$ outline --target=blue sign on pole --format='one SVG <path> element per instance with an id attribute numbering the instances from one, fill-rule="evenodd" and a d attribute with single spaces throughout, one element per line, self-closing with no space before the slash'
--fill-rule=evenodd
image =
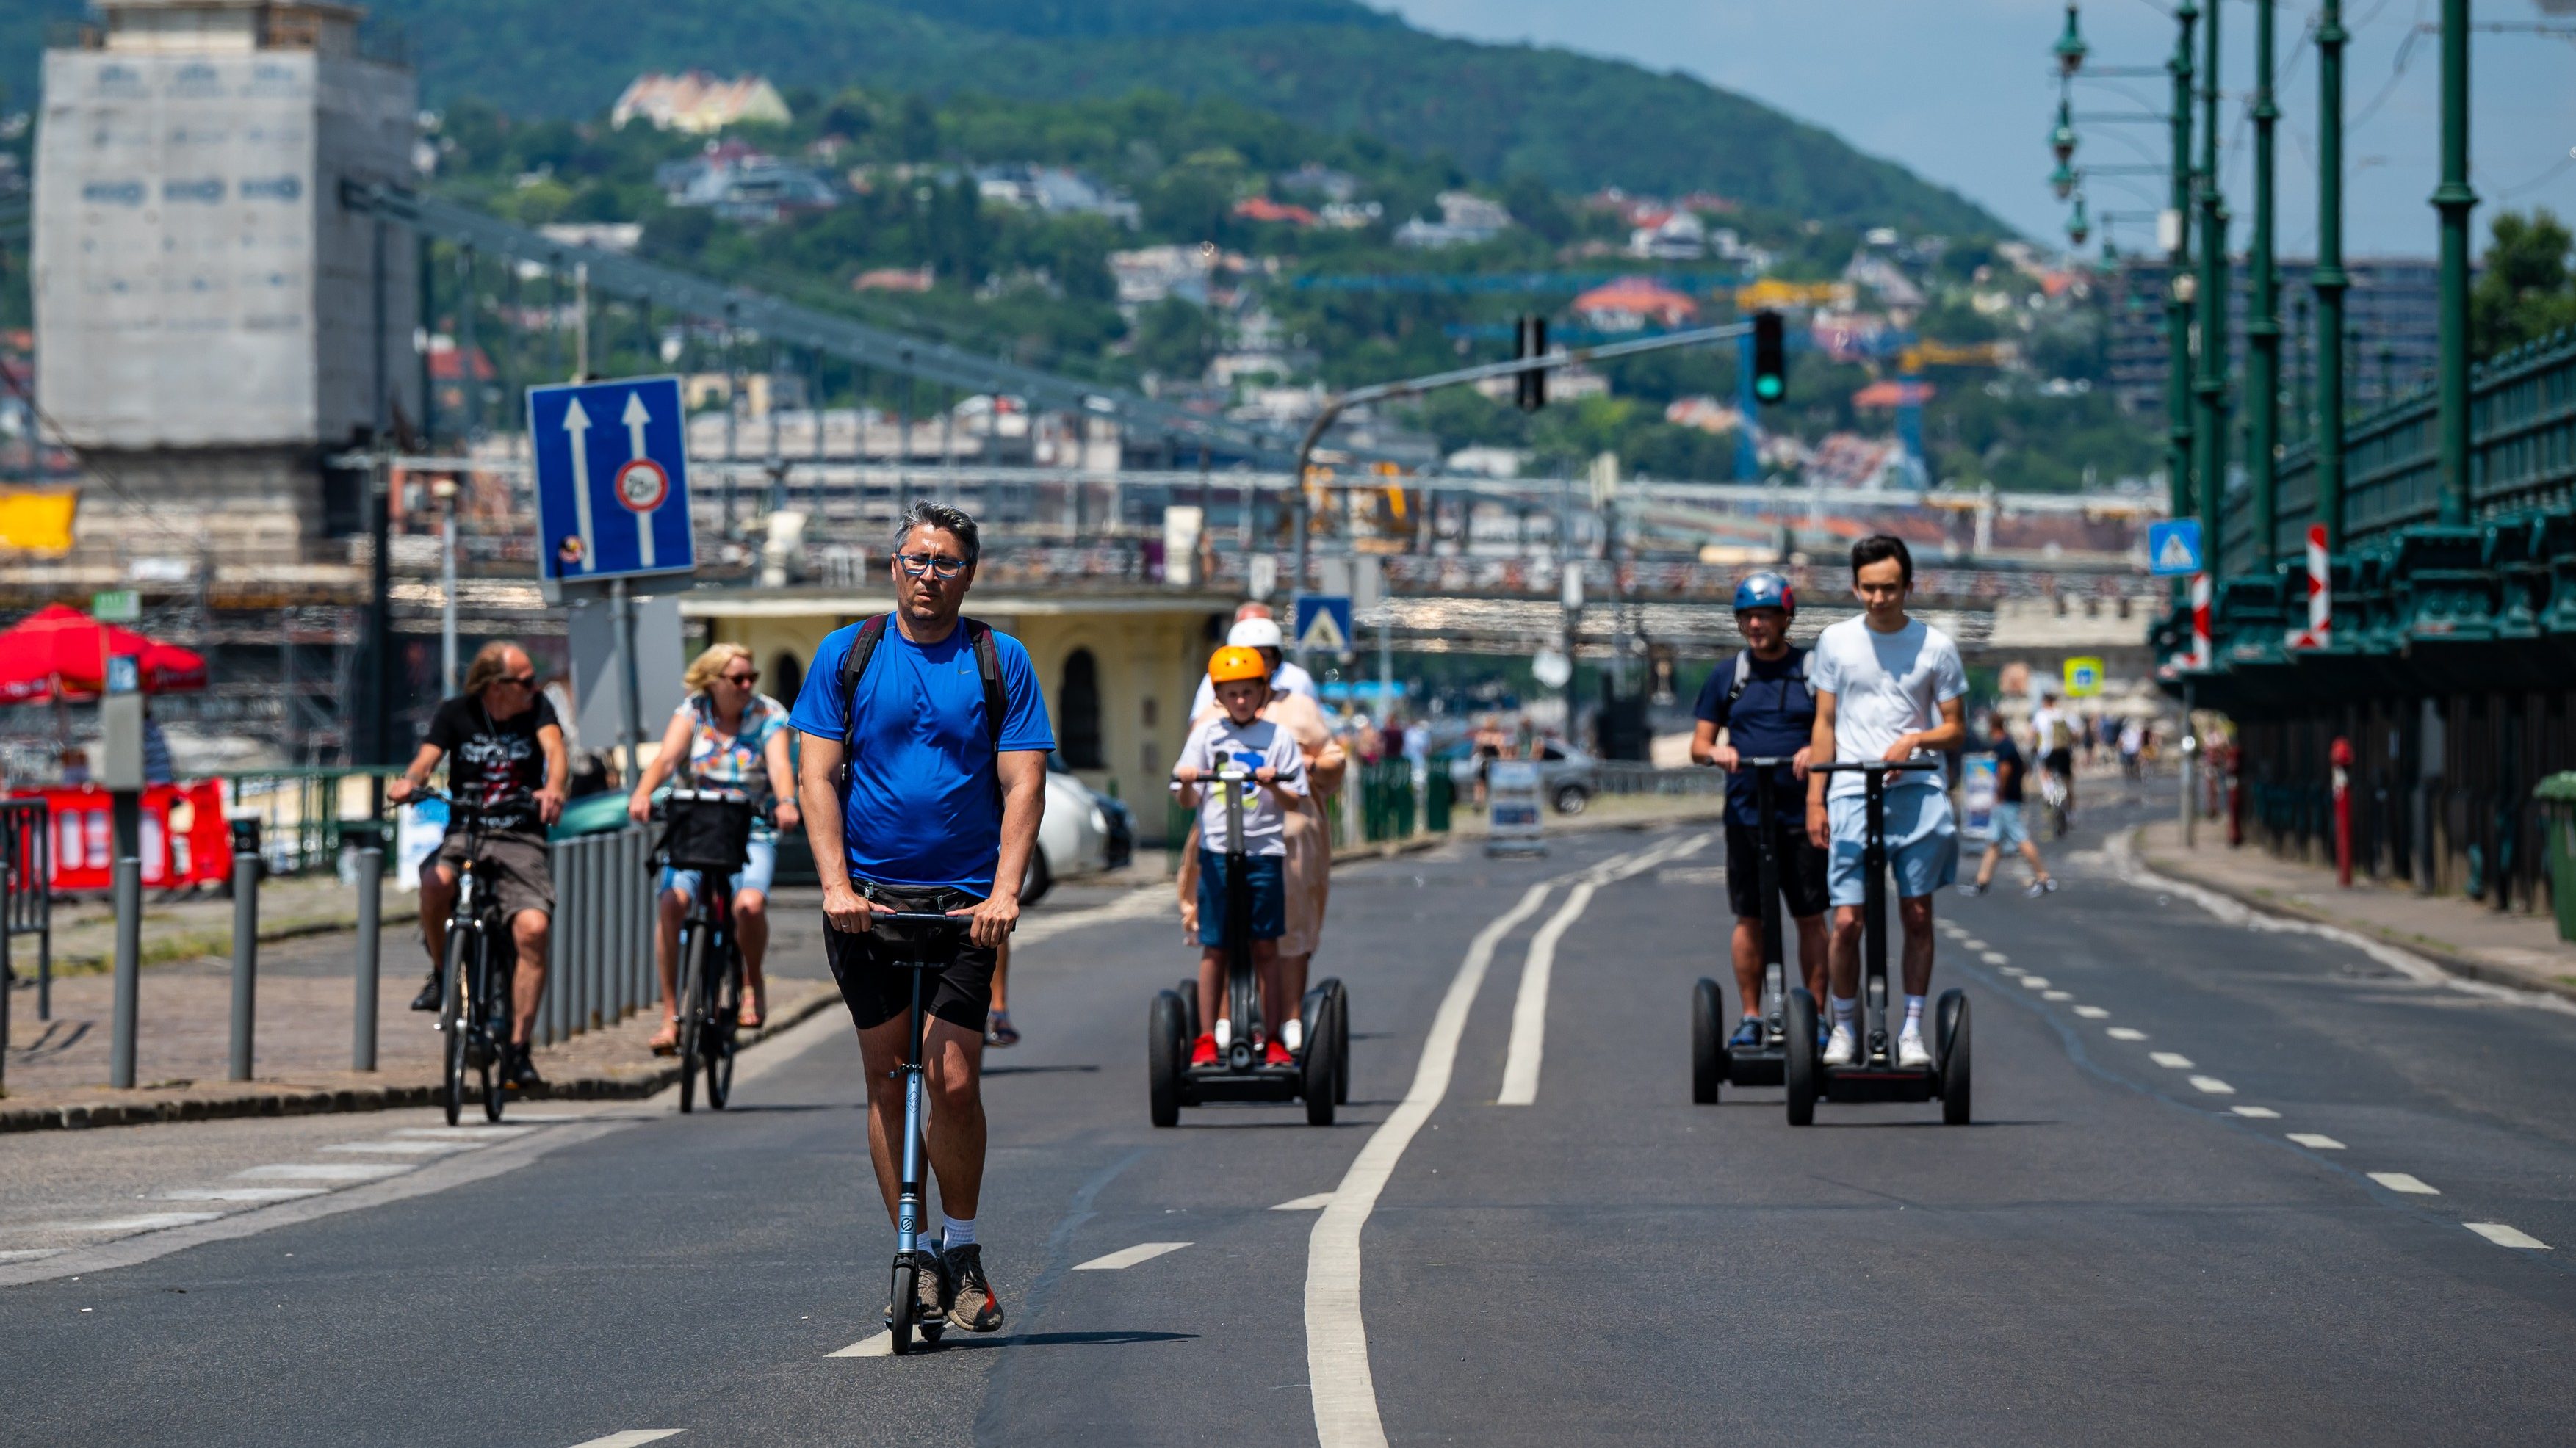
<path id="1" fill-rule="evenodd" d="M 2150 523 L 2147 538 L 2150 574 L 2163 577 L 2191 575 L 2203 571 L 2203 542 L 2200 524 L 2197 519 L 2176 519 Z"/>
<path id="2" fill-rule="evenodd" d="M 583 384 L 530 387 L 527 395 L 535 468 L 541 577 L 552 582 L 579 582 L 690 573 L 695 569 L 687 483 L 686 430 L 678 378 L 665 376 Z"/>
<path id="3" fill-rule="evenodd" d="M 1302 595 L 1296 601 L 1294 644 L 1299 650 L 1335 654 L 1347 653 L 1353 645 L 1352 601 L 1348 595 Z"/>

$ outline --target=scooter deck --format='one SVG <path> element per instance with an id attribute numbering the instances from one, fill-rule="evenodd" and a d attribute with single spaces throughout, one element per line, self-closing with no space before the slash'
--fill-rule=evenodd
<path id="1" fill-rule="evenodd" d="M 1253 1067 L 1241 1070 L 1221 1066 L 1188 1068 L 1183 1077 L 1189 1105 L 1223 1102 L 1275 1103 L 1302 1100 L 1303 1072 L 1302 1065 Z"/>
<path id="2" fill-rule="evenodd" d="M 1839 1103 L 1890 1102 L 1920 1103 L 1939 1098 L 1940 1073 L 1937 1067 L 1917 1068 L 1874 1064 L 1820 1068 L 1818 1098 Z"/>
<path id="3" fill-rule="evenodd" d="M 1785 1046 L 1776 1044 L 1762 1046 L 1730 1048 L 1725 1054 L 1726 1078 L 1729 1084 L 1740 1086 L 1778 1086 L 1785 1082 Z"/>

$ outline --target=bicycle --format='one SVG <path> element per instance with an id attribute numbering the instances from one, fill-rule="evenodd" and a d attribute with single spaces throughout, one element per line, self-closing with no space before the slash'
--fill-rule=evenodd
<path id="1" fill-rule="evenodd" d="M 655 853 L 657 862 L 698 874 L 698 885 L 678 938 L 679 986 L 677 1001 L 680 1112 L 693 1113 L 696 1079 L 703 1070 L 710 1109 L 723 1110 L 729 1101 L 746 973 L 733 920 L 731 893 L 726 883 L 744 867 L 753 815 L 751 800 L 738 793 L 705 789 L 671 790 L 654 811 L 668 823 Z"/>
<path id="2" fill-rule="evenodd" d="M 488 1122 L 501 1121 L 505 1093 L 497 1087 L 493 1071 L 508 1049 L 516 944 L 501 910 L 498 891 L 478 895 L 476 876 L 489 808 L 423 789 L 412 797 L 443 802 L 450 809 L 450 830 L 463 826 L 468 846 L 458 868 L 457 894 L 447 927 L 441 978 L 441 1002 L 436 1029 L 443 1035 L 441 1103 L 449 1126 L 458 1124 L 465 1098 L 465 1074 L 477 1072 L 480 1098 Z"/>

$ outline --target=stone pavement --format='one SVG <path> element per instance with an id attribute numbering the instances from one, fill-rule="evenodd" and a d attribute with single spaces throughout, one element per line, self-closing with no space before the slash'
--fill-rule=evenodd
<path id="1" fill-rule="evenodd" d="M 2351 890 L 2338 888 L 2332 869 L 2280 859 L 2252 845 L 2231 849 L 2224 844 L 2223 824 L 2201 828 L 2196 849 L 2182 847 L 2178 822 L 2164 819 L 2141 828 L 2135 841 L 2137 856 L 2152 869 L 2218 892 L 2252 907 L 2343 927 L 2424 956 L 2462 975 L 2498 984 L 2576 997 L 2576 946 L 2558 939 L 2551 916 L 2497 911 L 2465 898 L 2425 896 L 2408 886 L 2376 883 L 2358 875 Z"/>

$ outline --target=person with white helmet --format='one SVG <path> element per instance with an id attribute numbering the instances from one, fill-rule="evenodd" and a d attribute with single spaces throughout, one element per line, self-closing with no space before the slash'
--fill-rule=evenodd
<path id="1" fill-rule="evenodd" d="M 1321 702 L 1313 676 L 1299 665 L 1284 658 L 1284 634 L 1277 622 L 1265 614 L 1240 616 L 1232 625 L 1226 638 L 1227 647 L 1249 647 L 1258 650 L 1271 670 L 1272 694 L 1300 694 Z M 1189 711 L 1194 721 L 1217 707 L 1212 682 L 1203 674 Z"/>

